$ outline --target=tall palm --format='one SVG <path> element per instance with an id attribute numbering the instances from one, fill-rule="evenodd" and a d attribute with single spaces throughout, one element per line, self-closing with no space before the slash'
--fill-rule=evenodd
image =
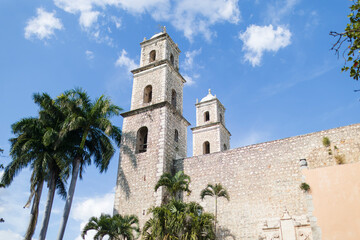
<path id="1" fill-rule="evenodd" d="M 230 198 L 230 197 L 227 191 L 220 183 L 216 183 L 215 185 L 211 184 L 208 184 L 206 188 L 201 191 L 200 196 L 202 200 L 206 197 L 204 196 L 209 196 L 214 197 L 215 203 L 215 217 L 214 221 L 215 229 L 215 234 L 216 236 L 216 231 L 217 213 L 217 199 L 221 197 L 222 197 L 228 200 L 229 202 Z"/>
<path id="2" fill-rule="evenodd" d="M 122 239 L 131 240 L 135 239 L 139 232 L 139 223 L 138 218 L 134 215 L 124 215 L 126 216 L 119 215 L 115 215 L 112 217 L 107 214 L 102 214 L 99 218 L 95 217 L 91 217 L 88 222 L 83 229 L 81 236 L 85 240 L 85 236 L 89 230 L 95 230 L 96 232 L 94 239 L 99 240 L 103 239 L 105 236 L 109 236 L 109 240 L 120 240 Z"/>
<path id="3" fill-rule="evenodd" d="M 173 175 L 169 173 L 164 173 L 160 178 L 155 186 L 155 191 L 156 191 L 161 187 L 165 187 L 172 199 L 175 199 L 178 193 L 181 192 L 186 192 L 190 195 L 191 191 L 189 188 L 190 181 L 191 181 L 189 176 L 185 174 L 184 173 L 183 171 L 179 171 L 174 175 Z"/>
<path id="4" fill-rule="evenodd" d="M 50 177 L 49 176 L 54 174 L 54 169 L 58 169 L 55 158 L 61 155 L 59 151 L 57 155 L 52 148 L 44 143 L 45 136 L 49 128 L 47 128 L 41 118 L 26 118 L 12 125 L 12 131 L 17 137 L 10 139 L 11 145 L 11 149 L 10 154 L 12 158 L 12 162 L 6 167 L 4 174 L 2 178 L 2 182 L 5 186 L 9 186 L 15 177 L 21 170 L 23 168 L 31 164 L 32 172 L 30 183 L 31 183 L 31 192 L 27 206 L 33 199 L 33 205 L 31 211 L 30 221 L 25 235 L 25 239 L 31 239 L 33 235 L 37 221 L 39 204 L 44 181 L 50 182 Z M 58 189 L 60 189 L 60 194 L 65 195 L 66 193 L 62 180 L 59 178 L 54 180 L 57 184 Z"/>
<path id="5" fill-rule="evenodd" d="M 112 104 L 110 100 L 102 96 L 93 102 L 91 102 L 87 93 L 80 89 L 77 89 L 66 92 L 58 97 L 57 101 L 60 105 L 64 114 L 67 116 L 62 126 L 62 130 L 59 136 L 59 142 L 72 142 L 77 149 L 73 153 L 73 159 L 71 163 L 72 171 L 71 180 L 65 205 L 62 219 L 57 240 L 63 239 L 64 234 L 71 207 L 72 201 L 74 195 L 77 179 L 80 172 L 80 178 L 82 177 L 82 173 L 85 166 L 91 164 L 92 159 L 96 166 L 100 168 L 100 172 L 106 171 L 110 161 L 115 151 L 110 138 L 119 146 L 120 144 L 121 133 L 120 129 L 112 124 L 109 119 L 120 114 L 121 108 Z"/>

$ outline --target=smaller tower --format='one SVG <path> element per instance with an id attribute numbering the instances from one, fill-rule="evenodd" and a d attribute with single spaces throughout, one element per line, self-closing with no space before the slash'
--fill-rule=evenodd
<path id="1" fill-rule="evenodd" d="M 217 152 L 226 150 L 230 148 L 230 133 L 225 126 L 225 109 L 219 100 L 215 96 L 211 94 L 210 88 L 207 96 L 203 98 L 200 102 L 195 104 L 196 108 L 196 127 L 192 128 L 193 134 L 193 154 L 194 156 Z"/>

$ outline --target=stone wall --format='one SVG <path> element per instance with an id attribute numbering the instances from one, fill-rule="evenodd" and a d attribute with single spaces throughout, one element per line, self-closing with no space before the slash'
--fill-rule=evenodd
<path id="1" fill-rule="evenodd" d="M 184 170 L 186 174 L 190 175 L 192 181 L 190 187 L 192 194 L 183 200 L 188 201 L 198 201 L 210 212 L 214 212 L 214 200 L 210 198 L 201 201 L 199 196 L 201 191 L 209 183 L 220 183 L 227 188 L 231 198 L 229 202 L 221 198 L 218 203 L 218 218 L 220 229 L 219 236 L 232 236 L 232 239 L 258 239 L 263 236 L 264 222 L 281 217 L 285 208 L 293 218 L 307 218 L 310 223 L 311 213 L 307 201 L 307 196 L 299 187 L 303 179 L 299 164 L 299 159 L 306 159 L 310 169 L 332 165 L 336 165 L 335 154 L 345 155 L 345 163 L 358 162 L 360 157 L 360 124 L 347 126 L 313 133 L 274 141 L 262 143 L 211 154 L 197 156 L 175 161 L 176 170 Z M 323 137 L 328 137 L 331 142 L 332 155 L 329 155 L 329 147 L 325 147 L 322 142 Z"/>

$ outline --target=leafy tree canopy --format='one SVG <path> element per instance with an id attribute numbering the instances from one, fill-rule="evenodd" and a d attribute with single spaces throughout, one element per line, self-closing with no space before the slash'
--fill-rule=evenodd
<path id="1" fill-rule="evenodd" d="M 341 52 L 345 60 L 345 64 L 342 68 L 342 71 L 350 71 L 350 77 L 358 81 L 360 74 L 360 63 L 359 65 L 360 59 L 360 11 L 359 13 L 360 5 L 360 0 L 353 0 L 353 4 L 350 7 L 351 12 L 348 16 L 350 22 L 347 25 L 344 32 L 330 32 L 331 36 L 337 37 L 336 43 L 332 46 L 331 50 L 334 50 L 338 56 Z"/>

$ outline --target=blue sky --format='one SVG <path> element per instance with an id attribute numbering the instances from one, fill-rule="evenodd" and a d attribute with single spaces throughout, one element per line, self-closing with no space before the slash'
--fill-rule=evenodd
<path id="1" fill-rule="evenodd" d="M 328 34 L 331 30 L 342 31 L 346 25 L 351 1 L 341 0 L 316 1 L 292 0 L 186 0 L 179 1 L 163 0 L 23 0 L 15 1 L 3 0 L 0 4 L 0 99 L 2 110 L 0 121 L 0 146 L 6 150 L 0 159 L 5 165 L 10 161 L 8 140 L 11 136 L 10 125 L 24 117 L 36 116 L 37 108 L 31 99 L 34 92 L 46 92 L 55 97 L 65 90 L 80 87 L 86 89 L 92 98 L 105 94 L 126 111 L 130 108 L 132 80 L 130 70 L 137 67 L 140 59 L 140 42 L 160 31 L 160 26 L 166 26 L 167 31 L 182 51 L 180 59 L 180 71 L 188 82 L 184 89 L 184 116 L 194 127 L 195 121 L 195 101 L 207 95 L 207 91 L 210 87 L 226 108 L 226 124 L 231 133 L 231 148 L 357 123 L 360 104 L 360 95 L 352 91 L 360 86 L 340 70 L 344 60 L 336 57 L 330 49 L 335 40 Z M 64 239 L 79 239 L 81 226 L 89 217 L 105 212 L 111 213 L 117 168 L 118 153 L 116 153 L 106 174 L 101 174 L 92 166 L 87 168 L 83 180 L 78 182 L 70 218 Z M 20 239 L 25 232 L 30 209 L 23 209 L 29 193 L 29 169 L 24 169 L 9 188 L 0 190 L 0 215 L 6 222 L 0 224 L 0 239 Z M 56 196 L 47 239 L 55 239 L 57 233 L 64 202 Z M 41 222 L 46 191 L 43 192 L 38 228 L 33 238 L 38 239 L 38 231 Z M 192 156 L 191 133 L 188 129 L 188 155 Z M 115 118 L 113 123 L 121 127 L 123 119 Z"/>

